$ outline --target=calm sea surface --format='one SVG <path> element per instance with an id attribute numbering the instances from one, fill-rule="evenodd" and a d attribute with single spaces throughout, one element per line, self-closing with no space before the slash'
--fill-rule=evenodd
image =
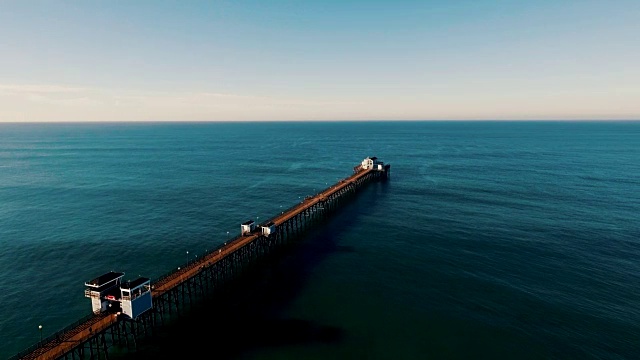
<path id="1" fill-rule="evenodd" d="M 391 181 L 372 184 L 330 221 L 310 233 L 293 252 L 238 289 L 231 305 L 204 304 L 195 315 L 171 326 L 166 337 L 145 352 L 149 357 L 167 354 L 189 358 L 204 351 L 213 358 L 290 359 L 640 359 L 640 122 L 288 122 L 284 123 L 230 123 L 0 124 L 0 358 L 8 358 L 39 341 L 39 324 L 45 337 L 91 313 L 90 301 L 83 296 L 84 282 L 111 270 L 125 272 L 125 280 L 142 275 L 154 279 L 236 235 L 245 220 L 267 218 L 347 176 L 364 157 L 374 156 L 391 165 Z"/>

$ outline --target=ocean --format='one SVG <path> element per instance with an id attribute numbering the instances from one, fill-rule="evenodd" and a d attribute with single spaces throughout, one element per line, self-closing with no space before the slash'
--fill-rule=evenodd
<path id="1" fill-rule="evenodd" d="M 0 124 L 0 358 L 8 358 L 92 312 L 90 301 L 84 297 L 84 283 L 110 270 L 125 272 L 125 280 L 143 276 L 155 279 L 239 234 L 241 222 L 268 218 L 345 177 L 367 156 L 375 156 L 392 167 L 389 181 L 371 184 L 331 218 L 301 239 L 296 248 L 229 291 L 229 301 L 204 303 L 170 329 L 137 357 L 197 358 L 256 359 L 640 359 L 640 122 L 433 121 L 429 122 L 386 121 L 380 122 L 116 123 Z"/>

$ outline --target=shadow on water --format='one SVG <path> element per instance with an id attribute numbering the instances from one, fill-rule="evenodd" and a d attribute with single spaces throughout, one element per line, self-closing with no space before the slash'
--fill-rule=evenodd
<path id="1" fill-rule="evenodd" d="M 154 330 L 154 336 L 139 342 L 138 351 L 115 354 L 112 358 L 134 359 L 153 358 L 181 358 L 212 357 L 227 359 L 238 358 L 264 348 L 323 343 L 340 344 L 346 336 L 342 328 L 303 319 L 289 318 L 284 314 L 292 302 L 305 287 L 314 268 L 331 254 L 358 251 L 354 247 L 338 245 L 339 234 L 353 225 L 359 215 L 369 213 L 376 202 L 370 195 L 386 188 L 374 183 L 324 221 L 316 224 L 300 239 L 288 247 L 281 249 L 228 284 L 213 297 L 194 304 L 185 316 Z"/>

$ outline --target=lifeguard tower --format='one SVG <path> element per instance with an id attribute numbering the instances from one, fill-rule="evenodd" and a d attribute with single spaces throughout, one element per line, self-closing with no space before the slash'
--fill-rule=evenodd
<path id="1" fill-rule="evenodd" d="M 86 287 L 85 292 L 85 297 L 91 298 L 93 311 L 95 314 L 108 310 L 112 302 L 116 302 L 120 295 L 120 286 L 124 273 L 111 271 L 96 278 L 88 282 L 84 282 Z"/>
<path id="2" fill-rule="evenodd" d="M 152 298 L 150 288 L 150 279 L 143 277 L 138 277 L 140 278 L 125 283 L 120 286 L 121 296 L 120 300 L 121 304 L 122 313 L 133 319 L 137 318 L 139 315 L 152 308 Z"/>
<path id="3" fill-rule="evenodd" d="M 255 228 L 255 223 L 253 220 L 249 220 L 241 224 L 241 234 L 242 236 L 250 234 Z"/>
<path id="4" fill-rule="evenodd" d="M 276 229 L 276 225 L 274 222 L 270 222 L 262 226 L 262 234 L 266 236 L 268 236 L 271 234 L 275 233 Z"/>
<path id="5" fill-rule="evenodd" d="M 142 277 L 131 281 L 122 282 L 124 273 L 111 271 L 85 283 L 85 297 L 91 298 L 92 302 L 92 310 L 96 314 L 108 311 L 116 313 L 117 312 L 134 319 L 144 312 L 152 308 L 152 301 L 150 279 Z"/>

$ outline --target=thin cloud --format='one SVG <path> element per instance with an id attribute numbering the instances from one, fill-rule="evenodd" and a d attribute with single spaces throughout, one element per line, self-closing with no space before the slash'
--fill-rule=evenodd
<path id="1" fill-rule="evenodd" d="M 65 94 L 77 92 L 82 92 L 87 90 L 87 88 L 82 87 L 59 85 L 37 84 L 28 85 L 12 84 L 0 84 L 0 92 L 19 94 L 39 93 L 42 94 L 44 93 L 49 94 L 61 93 Z"/>

